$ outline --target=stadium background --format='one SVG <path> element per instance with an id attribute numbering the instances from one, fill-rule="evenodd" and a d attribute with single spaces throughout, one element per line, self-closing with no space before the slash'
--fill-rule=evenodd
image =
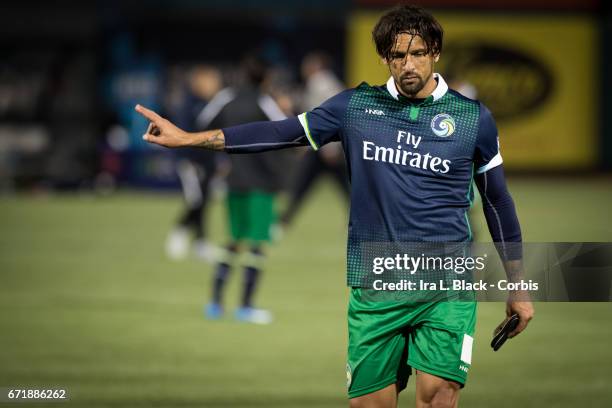
<path id="1" fill-rule="evenodd" d="M 245 51 L 260 49 L 289 83 L 297 83 L 300 59 L 311 50 L 323 50 L 334 56 L 334 70 L 350 87 L 362 80 L 377 84 L 386 78 L 367 35 L 387 1 L 231 1 L 75 2 L 5 2 L 1 7 L 0 50 L 0 387 L 65 386 L 71 395 L 70 406 L 226 406 L 231 407 L 344 406 L 345 313 L 344 256 L 346 213 L 341 197 L 328 182 L 320 183 L 294 225 L 270 251 L 270 263 L 257 299 L 276 314 L 275 324 L 265 327 L 240 325 L 230 320 L 212 323 L 203 320 L 201 309 L 209 290 L 211 267 L 195 260 L 178 263 L 165 259 L 162 242 L 181 205 L 174 168 L 175 155 L 140 142 L 145 124 L 131 112 L 136 101 L 171 115 L 175 106 L 173 97 L 189 67 L 201 62 L 218 64 L 230 72 Z M 447 30 L 447 47 L 441 59 L 442 72 L 472 82 L 498 119 L 504 156 L 526 241 L 611 241 L 612 128 L 606 120 L 612 116 L 612 19 L 609 9 L 598 1 L 465 1 L 419 1 L 433 11 Z M 538 303 L 534 322 L 527 332 L 495 355 L 488 348 L 490 333 L 502 317 L 503 304 L 480 304 L 473 369 L 462 399 L 464 406 L 605 407 L 612 403 L 611 303 Z M 211 209 L 211 236 L 221 244 L 226 236 L 224 206 L 217 200 Z M 413 383 L 400 399 L 410 407 Z M 488 237 L 481 224 L 479 237 Z"/>

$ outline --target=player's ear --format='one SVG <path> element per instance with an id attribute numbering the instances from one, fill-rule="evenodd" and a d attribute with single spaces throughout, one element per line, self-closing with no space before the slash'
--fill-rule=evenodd
<path id="1" fill-rule="evenodd" d="M 388 60 L 386 58 L 382 57 L 381 56 L 381 61 L 383 64 L 388 66 L 389 64 Z"/>
<path id="2" fill-rule="evenodd" d="M 434 62 L 438 63 L 437 62 L 439 61 L 440 55 L 439 53 L 435 54 L 434 55 Z"/>

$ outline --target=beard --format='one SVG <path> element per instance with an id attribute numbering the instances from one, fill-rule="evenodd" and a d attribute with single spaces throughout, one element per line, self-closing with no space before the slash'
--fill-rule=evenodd
<path id="1" fill-rule="evenodd" d="M 424 87 L 427 81 L 423 78 L 417 75 L 412 76 L 406 76 L 400 77 L 399 86 L 401 93 L 406 96 L 413 97 L 421 91 Z"/>

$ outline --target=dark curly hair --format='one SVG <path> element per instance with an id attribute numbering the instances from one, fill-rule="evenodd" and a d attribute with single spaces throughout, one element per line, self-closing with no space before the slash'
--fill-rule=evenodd
<path id="1" fill-rule="evenodd" d="M 375 44 L 377 52 L 382 58 L 391 59 L 391 52 L 395 44 L 397 35 L 402 33 L 406 33 L 422 37 L 429 54 L 438 55 L 442 49 L 443 30 L 440 24 L 433 16 L 423 9 L 419 7 L 410 5 L 399 5 L 388 11 L 379 19 L 372 32 L 372 38 Z"/>

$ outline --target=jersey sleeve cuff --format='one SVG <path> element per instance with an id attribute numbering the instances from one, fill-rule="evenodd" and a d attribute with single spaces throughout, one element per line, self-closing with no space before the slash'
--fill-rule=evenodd
<path id="1" fill-rule="evenodd" d="M 487 164 L 486 164 L 482 166 L 477 169 L 476 174 L 481 174 L 489 170 L 502 164 L 503 160 L 501 155 L 499 151 L 498 152 Z"/>
<path id="2" fill-rule="evenodd" d="M 309 126 L 307 118 L 307 112 L 305 112 L 297 116 L 301 125 L 310 144 L 314 151 L 318 151 L 319 147 L 316 143 L 312 137 Z"/>

